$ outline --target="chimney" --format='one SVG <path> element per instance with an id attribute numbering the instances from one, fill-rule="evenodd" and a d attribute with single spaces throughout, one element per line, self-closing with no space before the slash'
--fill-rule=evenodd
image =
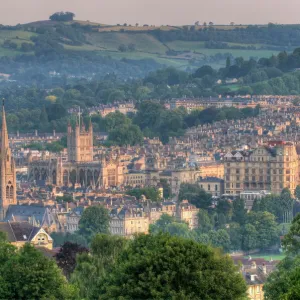
<path id="1" fill-rule="evenodd" d="M 268 274 L 267 273 L 267 268 L 265 264 L 266 263 L 263 263 L 262 270 L 264 275 Z"/>
<path id="2" fill-rule="evenodd" d="M 257 267 L 256 263 L 254 260 L 251 264 L 251 269 L 256 269 Z"/>

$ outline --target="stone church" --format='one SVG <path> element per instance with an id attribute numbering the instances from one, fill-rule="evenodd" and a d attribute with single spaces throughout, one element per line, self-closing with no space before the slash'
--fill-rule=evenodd
<path id="1" fill-rule="evenodd" d="M 9 145 L 8 133 L 7 128 L 5 110 L 3 102 L 2 113 L 2 120 L 1 143 L 1 152 L 0 156 L 1 164 L 0 169 L 1 167 L 1 181 L 0 188 L 1 192 L 0 207 L 0 220 L 3 220 L 10 205 L 14 205 L 17 204 L 16 189 L 16 178 L 15 163 Z"/>
<path id="2" fill-rule="evenodd" d="M 68 153 L 67 160 L 64 160 L 60 157 L 51 158 L 47 160 L 44 159 L 30 162 L 29 167 L 29 180 L 42 180 L 50 185 L 88 188 L 97 189 L 123 185 L 124 180 L 124 168 L 120 162 L 118 157 L 115 159 L 107 159 L 103 154 L 101 160 L 94 160 L 93 153 L 93 129 L 91 121 L 87 130 L 81 118 L 78 118 L 74 129 L 70 123 L 68 124 L 67 135 L 67 149 Z"/>

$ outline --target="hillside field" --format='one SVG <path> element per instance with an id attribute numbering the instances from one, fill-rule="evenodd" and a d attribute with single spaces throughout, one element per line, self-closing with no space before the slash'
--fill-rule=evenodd
<path id="1" fill-rule="evenodd" d="M 141 25 L 137 26 L 111 26 L 88 21 L 76 21 L 71 23 L 79 23 L 83 25 L 90 25 L 94 28 L 93 32 L 86 33 L 86 44 L 79 46 L 62 45 L 67 49 L 77 51 L 96 51 L 100 55 L 108 55 L 114 58 L 119 59 L 125 58 L 132 59 L 146 59 L 151 58 L 164 65 L 184 68 L 188 66 L 190 59 L 201 60 L 217 54 L 225 54 L 229 53 L 236 57 L 242 57 L 246 59 L 253 57 L 258 59 L 262 57 L 269 57 L 273 54 L 278 54 L 279 51 L 265 50 L 258 49 L 263 45 L 255 44 L 244 44 L 228 43 L 229 46 L 240 46 L 244 47 L 251 46 L 255 46 L 258 50 L 240 49 L 211 49 L 205 48 L 205 42 L 187 41 L 178 40 L 170 42 L 162 43 L 150 32 L 155 29 L 166 30 L 181 30 L 183 27 L 164 25 L 166 26 L 145 26 Z M 23 42 L 32 43 L 30 38 L 37 33 L 23 30 L 14 30 L 0 29 L 0 56 L 13 56 L 25 53 L 18 50 Z M 131 44 L 135 44 L 135 51 L 131 52 L 119 52 L 119 45 L 127 46 Z M 18 45 L 18 49 L 14 50 L 2 47 L 5 40 L 10 40 Z M 58 23 L 51 21 L 39 21 L 30 24 L 37 26 L 52 26 Z M 221 28 L 225 30 L 229 30 L 245 25 L 216 25 L 215 28 Z M 224 61 L 217 61 L 212 64 L 215 68 L 223 65 Z M 173 50 L 180 54 L 169 56 L 165 54 L 169 50 Z M 198 25 L 196 29 L 204 27 L 202 25 Z M 193 53 L 189 56 L 188 52 Z"/>

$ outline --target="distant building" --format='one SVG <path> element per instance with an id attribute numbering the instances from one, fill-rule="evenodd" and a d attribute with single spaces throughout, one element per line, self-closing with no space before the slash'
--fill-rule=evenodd
<path id="1" fill-rule="evenodd" d="M 264 294 L 263 287 L 266 280 L 269 275 L 275 268 L 279 261 L 268 261 L 262 258 L 253 258 L 233 257 L 232 258 L 235 264 L 240 267 L 240 272 L 243 276 L 247 284 L 248 299 L 255 300 L 264 300 Z"/>
<path id="2" fill-rule="evenodd" d="M 204 177 L 199 177 L 198 180 L 198 185 L 204 190 L 208 193 L 212 194 L 212 196 L 215 196 L 220 197 L 223 193 L 224 195 L 224 180 L 220 178 L 214 177 L 208 177 L 202 178 Z"/>
<path id="3" fill-rule="evenodd" d="M 183 200 L 179 205 L 177 212 L 177 217 L 179 220 L 187 223 L 190 229 L 194 229 L 198 227 L 198 215 L 199 209 L 194 205 L 189 203 L 188 200 Z"/>
<path id="4" fill-rule="evenodd" d="M 87 130 L 81 118 L 81 126 L 78 118 L 74 130 L 69 123 L 68 128 L 67 136 L 68 148 L 68 158 L 65 162 L 61 157 L 49 158 L 33 161 L 29 165 L 29 180 L 34 181 L 44 180 L 49 185 L 63 186 L 70 187 L 68 186 L 87 188 L 89 187 L 98 188 L 102 187 L 107 188 L 113 186 L 120 186 L 123 182 L 123 167 L 120 162 L 119 157 L 115 159 L 110 158 L 108 162 L 103 155 L 100 160 L 94 160 L 93 153 L 93 130 L 91 122 Z"/>
<path id="5" fill-rule="evenodd" d="M 51 233 L 51 232 L 60 231 L 59 224 L 55 214 L 47 207 L 43 206 L 29 205 L 10 205 L 7 211 L 5 221 L 10 222 L 28 222 L 32 226 L 42 228 L 48 232 Z"/>
<path id="6" fill-rule="evenodd" d="M 112 210 L 110 217 L 110 233 L 114 235 L 118 235 L 126 237 L 131 237 L 135 234 L 142 233 L 147 234 L 149 230 L 149 216 L 145 213 L 143 209 L 135 207 L 133 208 L 124 207 L 120 209 L 116 209 Z"/>
<path id="7" fill-rule="evenodd" d="M 36 227 L 27 222 L 0 222 L 0 231 L 5 233 L 7 237 L 9 243 L 19 248 L 25 245 L 25 243 L 29 243 L 36 247 L 43 247 L 52 250 L 53 246 L 53 241 L 49 234 L 42 228 Z"/>
<path id="8" fill-rule="evenodd" d="M 261 199 L 267 196 L 267 195 L 271 195 L 271 192 L 262 190 L 263 191 L 244 191 L 240 193 L 240 198 L 244 199 L 245 203 L 245 206 L 247 210 L 251 210 L 254 202 L 257 199 Z"/>
<path id="9" fill-rule="evenodd" d="M 280 194 L 283 188 L 288 188 L 291 192 L 293 194 L 296 187 L 299 183 L 299 160 L 296 146 L 292 142 L 274 141 L 250 151 L 246 151 L 238 150 L 229 152 L 224 156 L 225 178 L 225 194 L 240 194 L 245 190 L 258 191 L 265 190 L 270 191 L 275 194 Z"/>
<path id="10" fill-rule="evenodd" d="M 3 220 L 10 205 L 13 205 L 17 203 L 16 190 L 16 175 L 15 164 L 9 144 L 8 135 L 4 105 L 3 102 L 2 113 L 2 121 L 1 144 L 1 154 L 0 158 L 1 168 L 0 174 L 1 178 L 0 193 L 1 198 L 0 203 L 0 220 Z"/>

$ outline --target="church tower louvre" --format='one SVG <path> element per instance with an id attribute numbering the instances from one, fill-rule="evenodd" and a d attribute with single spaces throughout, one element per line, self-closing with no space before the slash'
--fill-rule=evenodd
<path id="1" fill-rule="evenodd" d="M 82 118 L 79 116 L 76 120 L 76 124 L 74 130 L 69 122 L 68 126 L 67 137 L 68 157 L 68 161 L 75 162 L 89 162 L 93 161 L 93 129 L 91 120 L 87 131 Z"/>
<path id="2" fill-rule="evenodd" d="M 16 176 L 15 163 L 9 145 L 8 133 L 7 128 L 5 111 L 4 104 L 3 100 L 2 115 L 2 119 L 1 142 L 0 167 L 1 179 L 1 183 L 0 188 L 1 192 L 0 207 L 0 219 L 4 220 L 9 205 L 13 205 L 17 204 L 16 193 Z"/>

